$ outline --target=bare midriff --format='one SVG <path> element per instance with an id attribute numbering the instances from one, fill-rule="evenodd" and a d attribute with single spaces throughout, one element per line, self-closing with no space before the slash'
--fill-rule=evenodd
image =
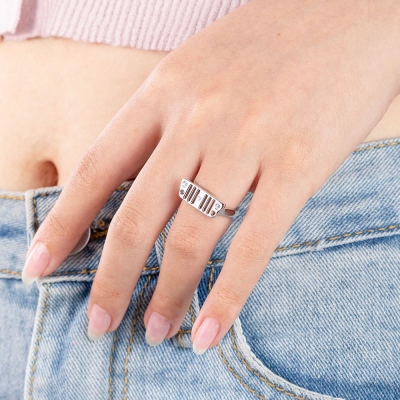
<path id="1" fill-rule="evenodd" d="M 58 38 L 36 38 L 22 41 L 0 41 L 0 189 L 19 191 L 48 186 L 63 186 L 83 155 L 110 120 L 146 79 L 157 64 L 168 52 L 119 47 L 103 44 L 93 44 Z M 400 95 L 393 102 L 384 117 L 365 140 L 365 142 L 400 137 Z"/>

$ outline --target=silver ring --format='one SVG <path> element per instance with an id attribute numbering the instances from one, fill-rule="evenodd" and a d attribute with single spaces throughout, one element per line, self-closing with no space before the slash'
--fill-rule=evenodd
<path id="1" fill-rule="evenodd" d="M 212 218 L 219 216 L 224 216 L 232 218 L 237 213 L 237 209 L 233 210 L 225 208 L 227 204 L 225 204 L 220 201 L 214 196 L 202 188 L 198 185 L 186 179 L 182 179 L 179 191 L 179 196 L 188 203 L 204 214 Z"/>

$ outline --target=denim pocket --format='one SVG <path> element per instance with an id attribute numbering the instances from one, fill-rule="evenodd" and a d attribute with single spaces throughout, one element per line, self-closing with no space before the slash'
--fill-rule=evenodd
<path id="1" fill-rule="evenodd" d="M 400 392 L 400 236 L 393 235 L 316 250 L 281 256 L 275 254 L 247 301 L 235 323 L 217 347 L 221 362 L 242 385 L 256 397 L 268 399 L 282 398 L 311 399 L 344 398 L 349 400 L 370 399 L 399 399 Z M 223 259 L 209 267 L 199 289 L 201 306 L 223 267 Z"/>
<path id="2" fill-rule="evenodd" d="M 216 347 L 222 368 L 226 369 L 242 385 L 244 392 L 243 399 L 247 391 L 248 398 L 271 399 L 323 400 L 336 399 L 340 397 L 333 397 L 325 393 L 311 390 L 305 386 L 297 385 L 285 377 L 274 372 L 267 364 L 264 351 L 252 349 L 248 339 L 257 336 L 267 340 L 272 339 L 271 335 L 264 330 L 262 325 L 268 318 L 267 302 L 264 302 L 259 293 L 253 292 L 241 313 L 223 339 Z M 204 275 L 199 288 L 200 302 L 203 303 L 219 274 L 223 265 L 224 260 L 219 260 L 209 267 Z M 258 287 L 263 297 L 268 294 L 260 287 L 260 281 Z M 250 318 L 252 324 L 251 329 L 245 329 L 249 322 Z M 268 280 L 267 273 L 264 274 L 261 280 Z M 247 313 L 250 307 L 253 314 Z M 259 328 L 254 327 L 259 324 Z"/>

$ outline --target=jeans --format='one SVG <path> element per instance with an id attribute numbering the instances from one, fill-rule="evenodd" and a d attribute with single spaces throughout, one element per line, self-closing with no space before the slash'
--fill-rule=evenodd
<path id="1" fill-rule="evenodd" d="M 230 243 L 246 213 L 252 194 L 248 192 L 229 228 L 215 247 L 178 333 L 155 348 L 146 344 L 143 315 L 157 283 L 165 245 L 175 214 L 162 230 L 147 260 L 123 321 L 116 331 L 108 333 L 99 341 L 90 341 L 87 336 L 87 305 L 92 282 L 97 268 L 110 222 L 132 184 L 127 181 L 117 188 L 91 225 L 91 240 L 81 251 L 68 257 L 57 271 L 27 287 L 21 282 L 21 273 L 28 247 L 35 233 L 62 191 L 62 186 L 48 187 L 20 192 L 0 191 L 0 399 L 85 399 L 266 399 L 270 400 L 381 399 L 400 399 L 400 139 L 361 144 L 306 204 L 282 240 L 236 321 L 220 343 L 199 357 L 192 352 L 190 336 L 191 328 L 205 299 L 219 275 Z"/>

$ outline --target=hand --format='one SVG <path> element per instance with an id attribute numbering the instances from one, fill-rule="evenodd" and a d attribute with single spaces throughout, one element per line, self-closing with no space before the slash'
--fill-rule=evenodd
<path id="1" fill-rule="evenodd" d="M 65 186 L 57 202 L 33 238 L 23 279 L 48 275 L 57 269 L 77 242 L 77 232 L 83 234 L 118 185 L 141 170 L 111 223 L 91 292 L 88 309 L 90 334 L 96 338 L 117 328 L 125 313 L 133 291 L 157 237 L 178 207 L 178 212 L 168 236 L 158 283 L 144 317 L 147 341 L 154 345 L 176 334 L 187 311 L 192 297 L 215 245 L 232 221 L 227 217 L 209 218 L 180 199 L 178 192 L 182 177 L 193 180 L 227 204 L 227 208 L 236 209 L 249 190 L 254 190 L 253 198 L 239 229 L 231 243 L 224 266 L 193 327 L 194 350 L 199 354 L 218 343 L 230 328 L 267 265 L 269 258 L 307 200 L 314 195 L 329 177 L 375 126 L 399 91 L 400 25 L 397 3 L 392 0 L 349 2 L 345 0 L 286 0 L 280 1 L 252 0 L 193 36 L 161 61 L 146 81 L 111 121 L 82 159 Z"/>

